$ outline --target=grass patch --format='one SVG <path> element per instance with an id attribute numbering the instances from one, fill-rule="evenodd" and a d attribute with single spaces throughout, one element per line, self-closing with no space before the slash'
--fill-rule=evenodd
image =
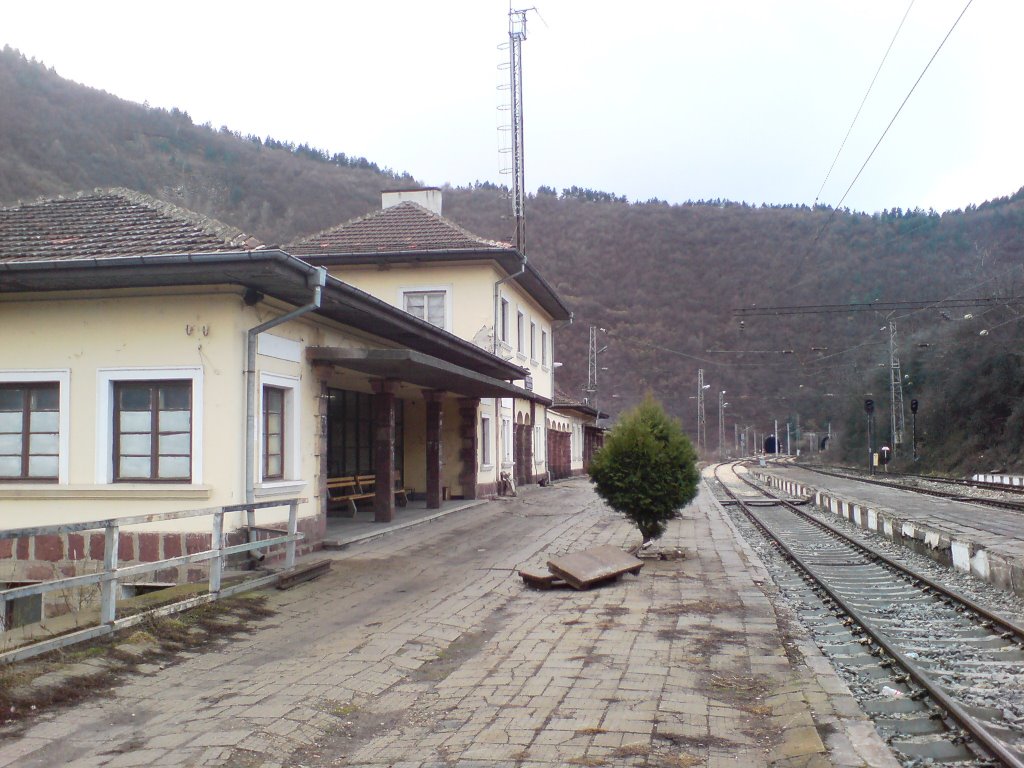
<path id="1" fill-rule="evenodd" d="M 275 614 L 265 606 L 266 597 L 262 595 L 242 595 L 206 604 L 172 616 L 148 617 L 128 634 L 117 633 L 18 662 L 0 666 L 0 723 L 12 724 L 56 706 L 70 704 L 107 694 L 123 674 L 134 672 L 140 660 L 161 660 L 169 664 L 181 650 L 200 648 L 212 641 L 243 632 L 252 622 Z M 62 672 L 71 666 L 92 660 L 105 661 L 105 666 L 96 664 L 89 673 L 54 677 L 53 685 L 41 686 L 31 684 L 44 675 Z M 117 650 L 116 645 L 125 643 L 153 647 L 143 659 Z"/>

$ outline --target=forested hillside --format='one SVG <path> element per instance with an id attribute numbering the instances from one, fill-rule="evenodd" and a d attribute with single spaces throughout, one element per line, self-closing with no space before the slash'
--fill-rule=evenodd
<path id="1" fill-rule="evenodd" d="M 1019 455 L 1024 423 L 1021 302 L 1013 298 L 965 308 L 942 307 L 860 312 L 835 311 L 738 318 L 736 308 L 1007 297 L 1020 295 L 1024 249 L 1024 193 L 950 213 L 894 210 L 874 215 L 795 206 L 760 207 L 720 200 L 671 205 L 658 201 L 632 204 L 607 191 L 542 188 L 527 201 L 527 254 L 575 310 L 575 323 L 555 333 L 561 388 L 579 394 L 585 381 L 588 326 L 601 327 L 598 406 L 615 413 L 650 389 L 695 433 L 697 369 L 705 370 L 709 445 L 717 448 L 719 390 L 726 390 L 725 430 L 731 446 L 735 425 L 763 431 L 775 420 L 821 435 L 829 423 L 838 434 L 836 453 L 858 462 L 864 455 L 863 397 L 870 396 L 879 404 L 879 434 L 888 435 L 888 320 L 896 320 L 906 398 L 921 401 L 918 425 L 924 468 L 970 471 L 1022 467 Z M 194 125 L 185 112 L 152 109 L 65 81 L 43 66 L 7 49 L 0 54 L 0 204 L 105 186 L 128 186 L 220 219 L 272 243 L 284 243 L 378 208 L 380 189 L 416 183 L 408 174 L 380 168 L 367 159 L 333 155 L 294 141 L 302 137 L 242 137 L 225 128 Z M 444 190 L 445 214 L 474 232 L 508 240 L 512 231 L 505 189 L 476 184 Z"/>

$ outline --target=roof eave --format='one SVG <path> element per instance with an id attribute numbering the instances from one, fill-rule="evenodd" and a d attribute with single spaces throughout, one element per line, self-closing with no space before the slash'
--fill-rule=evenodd
<path id="1" fill-rule="evenodd" d="M 319 266 L 350 265 L 371 265 L 454 260 L 463 261 L 496 260 L 508 274 L 516 274 L 523 261 L 515 248 L 476 248 L 472 249 L 440 249 L 362 252 L 329 252 L 297 254 L 298 258 Z M 572 319 L 572 312 L 553 288 L 533 265 L 527 260 L 525 272 L 514 278 L 542 307 L 556 321 L 566 321 Z"/>
<path id="2" fill-rule="evenodd" d="M 0 262 L 0 273 L 9 279 L 0 280 L 0 293 L 14 293 L 142 287 L 164 287 L 227 284 L 256 288 L 265 294 L 296 305 L 304 303 L 310 279 L 317 271 L 316 267 L 279 249 L 262 249 L 253 251 L 169 254 L 80 259 L 35 260 Z M 336 278 L 329 277 L 325 289 L 324 301 L 318 313 L 367 333 L 436 356 L 451 354 L 460 365 L 485 370 L 493 377 L 510 380 L 524 379 L 530 374 L 528 370 L 508 362 L 473 344 L 414 317 Z M 33 273 L 44 279 L 32 282 Z M 63 282 L 53 279 L 63 273 Z M 216 267 L 230 268 L 217 273 Z M 298 279 L 287 282 L 288 275 Z"/>

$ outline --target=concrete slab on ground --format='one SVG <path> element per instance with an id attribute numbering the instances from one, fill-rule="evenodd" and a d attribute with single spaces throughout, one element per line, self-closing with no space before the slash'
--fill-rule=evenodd
<path id="1" fill-rule="evenodd" d="M 834 671 L 800 630 L 775 612 L 768 573 L 706 491 L 671 524 L 662 545 L 685 550 L 686 559 L 648 562 L 639 576 L 587 591 L 529 589 L 517 576 L 519 566 L 598 546 L 627 547 L 640 541 L 638 532 L 601 503 L 585 481 L 572 481 L 486 504 L 425 526 L 399 530 L 331 553 L 332 572 L 286 592 L 268 591 L 265 604 L 276 613 L 253 630 L 149 673 L 132 676 L 86 705 L 48 711 L 0 730 L 0 767 L 118 766 L 435 766 L 694 765 L 895 767 L 895 762 Z"/>

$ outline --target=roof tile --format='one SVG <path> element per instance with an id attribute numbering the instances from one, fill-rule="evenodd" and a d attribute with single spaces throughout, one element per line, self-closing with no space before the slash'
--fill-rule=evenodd
<path id="1" fill-rule="evenodd" d="M 57 198 L 11 207 L 0 208 L 0 261 L 12 262 L 85 259 L 170 254 L 255 250 L 265 247 L 260 241 L 222 223 L 140 193 L 118 188 L 83 193 L 73 197 Z"/>
<path id="2" fill-rule="evenodd" d="M 507 250 L 512 248 L 511 244 L 484 239 L 473 234 L 447 219 L 411 201 L 406 201 L 307 237 L 285 249 L 295 255 L 395 253 L 450 251 L 470 251 Z"/>

